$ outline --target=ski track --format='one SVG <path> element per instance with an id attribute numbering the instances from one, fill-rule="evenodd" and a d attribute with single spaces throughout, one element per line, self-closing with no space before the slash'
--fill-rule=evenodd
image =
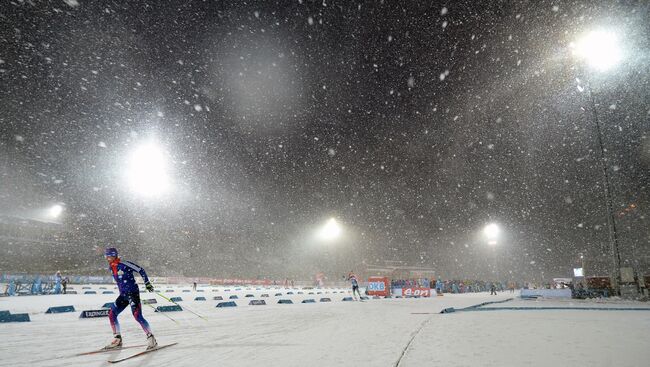
<path id="1" fill-rule="evenodd" d="M 534 350 L 573 350 L 577 352 L 558 353 L 553 365 L 575 365 L 610 366 L 610 355 L 626 353 L 617 366 L 644 365 L 650 354 L 642 342 L 650 326 L 650 312 L 535 311 L 531 312 L 465 312 L 442 315 L 434 314 L 447 307 L 461 308 L 487 301 L 501 300 L 514 296 L 507 292 L 494 297 L 487 294 L 446 295 L 429 299 L 371 299 L 365 302 L 341 302 L 345 294 L 295 295 L 265 298 L 267 306 L 249 306 L 245 294 L 274 294 L 276 290 L 243 290 L 230 292 L 172 293 L 185 299 L 181 304 L 206 317 L 207 321 L 186 312 L 171 312 L 166 314 L 179 321 L 178 325 L 147 307 L 143 309 L 160 344 L 179 342 L 172 348 L 121 362 L 120 366 L 158 366 L 168 364 L 193 367 L 206 365 L 233 366 L 396 366 L 405 367 L 425 365 L 464 366 L 546 366 L 547 359 L 531 356 Z M 56 296 L 13 297 L 0 299 L 0 309 L 18 312 L 28 308 L 32 322 L 0 324 L 0 337 L 4 341 L 3 350 L 13 351 L 3 355 L 0 366 L 50 367 L 61 366 L 108 366 L 107 360 L 129 355 L 133 350 L 119 351 L 78 357 L 73 355 L 100 348 L 110 341 L 111 333 L 107 318 L 79 320 L 79 313 L 85 309 L 96 309 L 117 295 L 70 295 Z M 119 316 L 125 345 L 142 344 L 145 339 L 144 334 L 127 309 Z M 610 302 L 534 300 L 534 305 L 595 305 L 599 307 L 633 305 L 615 300 Z M 216 295 L 226 296 L 236 294 L 240 297 L 237 308 L 217 309 L 211 298 Z M 51 315 L 42 313 L 48 306 L 74 304 L 77 312 Z M 332 303 L 300 304 L 302 299 L 331 297 Z M 293 299 L 294 305 L 277 305 L 277 299 Z M 516 300 L 506 303 L 531 305 L 530 301 Z M 512 351 L 512 355 L 495 352 L 505 347 Z M 201 294 L 209 301 L 191 301 Z M 616 325 L 623 325 L 626 330 L 616 330 Z"/>

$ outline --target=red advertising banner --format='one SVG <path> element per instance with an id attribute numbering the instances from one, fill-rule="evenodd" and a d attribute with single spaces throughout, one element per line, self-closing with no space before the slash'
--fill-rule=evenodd
<path id="1" fill-rule="evenodd" d="M 431 297 L 431 289 L 429 288 L 425 288 L 411 287 L 409 288 L 402 288 L 402 296 L 406 297 L 407 296 L 416 296 L 427 297 Z"/>
<path id="2" fill-rule="evenodd" d="M 367 286 L 368 295 L 375 296 L 373 295 L 382 296 L 390 296 L 390 279 L 386 277 L 369 277 L 368 280 L 368 288 Z"/>

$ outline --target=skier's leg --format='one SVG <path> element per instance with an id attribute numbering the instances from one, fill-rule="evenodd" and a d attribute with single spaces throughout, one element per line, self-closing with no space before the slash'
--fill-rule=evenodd
<path id="1" fill-rule="evenodd" d="M 109 311 L 109 319 L 114 335 L 120 335 L 120 326 L 118 320 L 118 315 L 125 309 L 128 304 L 128 300 L 121 294 L 112 305 Z"/>
<path id="2" fill-rule="evenodd" d="M 146 319 L 144 319 L 142 312 L 142 308 L 139 295 L 138 293 L 134 293 L 130 295 L 130 301 L 132 313 L 137 322 L 139 323 L 143 330 L 147 335 L 151 335 L 151 330 L 149 324 Z"/>
<path id="3" fill-rule="evenodd" d="M 139 293 L 136 292 L 129 295 L 132 313 L 137 322 L 140 324 L 147 337 L 147 350 L 153 349 L 157 347 L 157 342 L 154 336 L 151 331 L 149 324 L 143 316 L 142 312 L 142 308 L 140 300 Z"/>

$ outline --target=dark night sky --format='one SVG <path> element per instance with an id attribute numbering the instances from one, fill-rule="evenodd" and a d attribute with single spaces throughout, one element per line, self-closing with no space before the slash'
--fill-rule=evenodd
<path id="1" fill-rule="evenodd" d="M 599 148 L 588 91 L 577 88 L 590 84 L 602 129 L 616 212 L 634 203 L 637 208 L 617 218 L 623 263 L 649 268 L 648 191 L 650 108 L 649 5 L 642 1 L 589 3 L 549 1 L 493 2 L 463 1 L 324 1 L 249 2 L 197 1 L 66 1 L 14 1 L 0 8 L 0 170 L 0 214 L 26 217 L 56 202 L 66 206 L 61 220 L 67 235 L 57 246 L 57 266 L 82 269 L 80 263 L 102 266 L 93 247 L 116 243 L 131 257 L 155 267 L 157 272 L 192 275 L 305 276 L 321 269 L 332 274 L 386 259 L 435 268 L 443 277 L 489 277 L 492 255 L 480 233 L 487 223 L 498 222 L 503 232 L 499 242 L 500 271 L 521 279 L 568 275 L 584 251 L 593 274 L 606 273 L 609 262 L 608 231 Z M 170 155 L 171 191 L 162 197 L 142 200 L 126 190 L 123 176 L 129 152 L 152 138 Z M 625 59 L 615 70 L 599 75 L 573 58 L 568 45 L 584 32 L 599 27 L 614 29 L 622 35 Z M 343 238 L 325 248 L 312 239 L 312 233 L 333 216 L 343 225 Z M 52 249 L 31 249 L 45 264 Z M 42 264 L 16 265 L 19 270 L 41 269 Z"/>

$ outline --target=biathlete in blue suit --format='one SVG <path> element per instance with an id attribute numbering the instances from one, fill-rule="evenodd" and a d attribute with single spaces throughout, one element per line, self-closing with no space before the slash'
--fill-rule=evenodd
<path id="1" fill-rule="evenodd" d="M 110 324 L 113 331 L 114 337 L 111 343 L 103 349 L 118 349 L 122 347 L 122 339 L 118 320 L 118 316 L 129 304 L 133 315 L 147 335 L 147 349 L 152 349 L 157 346 L 157 342 L 151 331 L 149 324 L 143 317 L 139 293 L 139 288 L 135 280 L 134 272 L 139 273 L 145 283 L 146 289 L 150 292 L 154 292 L 154 287 L 149 281 L 148 277 L 144 269 L 136 264 L 125 260 L 121 260 L 118 256 L 118 252 L 116 248 L 106 248 L 105 252 L 105 256 L 114 279 L 116 282 L 120 293 L 117 299 L 111 306 L 109 313 Z"/>

